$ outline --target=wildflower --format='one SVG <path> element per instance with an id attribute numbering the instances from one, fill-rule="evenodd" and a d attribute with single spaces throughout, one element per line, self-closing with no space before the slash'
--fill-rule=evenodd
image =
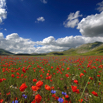
<path id="1" fill-rule="evenodd" d="M 6 78 L 2 78 L 2 80 L 6 80 Z"/>
<path id="2" fill-rule="evenodd" d="M 71 68 L 67 67 L 67 71 L 68 70 Z"/>
<path id="3" fill-rule="evenodd" d="M 87 73 L 85 69 L 84 71 L 86 73 Z"/>
<path id="4" fill-rule="evenodd" d="M 65 74 L 66 77 L 69 77 L 69 74 Z"/>
<path id="5" fill-rule="evenodd" d="M 38 93 L 35 97 L 35 101 L 38 103 L 40 103 L 42 98 Z"/>
<path id="6" fill-rule="evenodd" d="M 36 103 L 36 100 L 34 100 L 30 103 Z"/>
<path id="7" fill-rule="evenodd" d="M 48 76 L 49 76 L 49 73 L 45 74 Z"/>
<path id="8" fill-rule="evenodd" d="M 64 92 L 62 92 L 63 95 L 68 95 Z"/>
<path id="9" fill-rule="evenodd" d="M 23 75 L 25 74 L 21 74 L 21 77 L 25 76 Z"/>
<path id="10" fill-rule="evenodd" d="M 90 84 L 90 82 L 87 83 Z"/>
<path id="11" fill-rule="evenodd" d="M 73 92 L 75 92 L 79 94 L 79 89 L 77 89 L 77 86 L 71 86 Z"/>
<path id="12" fill-rule="evenodd" d="M 77 88 L 77 86 L 71 86 L 73 92 L 76 92 Z"/>
<path id="13" fill-rule="evenodd" d="M 83 99 L 79 99 L 79 102 L 82 103 L 83 101 Z"/>
<path id="14" fill-rule="evenodd" d="M 23 67 L 22 71 L 25 73 L 26 73 L 26 71 Z"/>
<path id="15" fill-rule="evenodd" d="M 33 79 L 33 82 L 37 82 L 37 79 Z"/>
<path id="16" fill-rule="evenodd" d="M 45 84 L 45 89 L 50 91 L 51 90 L 50 86 L 46 85 Z"/>
<path id="17" fill-rule="evenodd" d="M 52 97 L 56 97 L 56 95 L 54 94 L 52 94 Z"/>
<path id="18" fill-rule="evenodd" d="M 3 99 L 0 99 L 0 103 L 3 103 Z"/>
<path id="19" fill-rule="evenodd" d="M 92 77 L 88 77 L 92 80 L 94 79 Z"/>
<path id="20" fill-rule="evenodd" d="M 42 81 L 38 81 L 36 84 L 36 86 L 40 87 L 44 84 L 43 83 Z"/>
<path id="21" fill-rule="evenodd" d="M 100 77 L 100 75 L 97 75 L 97 77 Z"/>
<path id="22" fill-rule="evenodd" d="M 51 66 L 51 69 L 53 69 L 53 66 Z"/>
<path id="23" fill-rule="evenodd" d="M 58 98 L 59 103 L 63 103 L 63 99 L 62 98 Z"/>
<path id="24" fill-rule="evenodd" d="M 13 75 L 12 73 L 11 77 L 15 77 L 14 73 Z"/>
<path id="25" fill-rule="evenodd" d="M 19 88 L 22 93 L 27 87 L 25 83 L 24 83 L 19 87 L 21 88 Z"/>
<path id="26" fill-rule="evenodd" d="M 9 92 L 7 93 L 5 94 L 8 95 L 11 93 Z"/>
<path id="27" fill-rule="evenodd" d="M 74 80 L 74 83 L 78 84 L 78 81 L 76 80 Z"/>
<path id="28" fill-rule="evenodd" d="M 82 73 L 80 74 L 80 78 L 85 75 Z"/>
<path id="29" fill-rule="evenodd" d="M 26 100 L 27 96 L 28 95 L 23 94 L 22 97 L 24 97 Z"/>
<path id="30" fill-rule="evenodd" d="M 65 98 L 69 98 L 69 96 L 67 95 L 65 95 Z"/>
<path id="31" fill-rule="evenodd" d="M 17 71 L 16 75 L 20 75 Z"/>
<path id="32" fill-rule="evenodd" d="M 57 92 L 55 90 L 51 90 L 51 93 L 54 94 Z"/>
<path id="33" fill-rule="evenodd" d="M 51 89 L 54 89 L 54 86 L 52 86 Z"/>
<path id="34" fill-rule="evenodd" d="M 12 101 L 12 103 L 19 103 L 18 100 L 14 100 L 16 101 Z"/>
<path id="35" fill-rule="evenodd" d="M 37 91 L 39 88 L 40 87 L 34 86 L 31 87 L 33 91 Z"/>
<path id="36" fill-rule="evenodd" d="M 1 82 L 4 80 L 0 79 L 0 83 Z"/>
<path id="37" fill-rule="evenodd" d="M 96 96 L 98 96 L 98 94 L 94 91 L 91 93 Z"/>
<path id="38" fill-rule="evenodd" d="M 15 78 L 19 78 L 19 76 L 18 76 Z"/>

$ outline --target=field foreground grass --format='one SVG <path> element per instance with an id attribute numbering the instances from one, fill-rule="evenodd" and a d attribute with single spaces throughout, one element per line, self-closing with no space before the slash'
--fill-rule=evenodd
<path id="1" fill-rule="evenodd" d="M 103 103 L 103 56 L 59 56 L 33 57 L 27 57 L 7 56 L 0 56 L 0 103 Z"/>

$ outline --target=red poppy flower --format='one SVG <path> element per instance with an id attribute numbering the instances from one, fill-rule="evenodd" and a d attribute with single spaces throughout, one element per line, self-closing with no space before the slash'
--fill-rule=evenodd
<path id="1" fill-rule="evenodd" d="M 83 101 L 83 99 L 79 99 L 79 102 L 82 103 Z"/>
<path id="2" fill-rule="evenodd" d="M 80 74 L 80 78 L 85 75 L 82 73 Z"/>
<path id="3" fill-rule="evenodd" d="M 42 98 L 38 93 L 35 97 L 36 102 L 39 103 L 40 103 Z"/>
<path id="4" fill-rule="evenodd" d="M 52 86 L 51 89 L 54 89 L 54 86 Z"/>
<path id="5" fill-rule="evenodd" d="M 5 94 L 8 95 L 11 93 L 9 92 L 7 93 Z"/>
<path id="6" fill-rule="evenodd" d="M 93 80 L 92 76 L 91 78 L 90 76 L 89 79 Z"/>
<path id="7" fill-rule="evenodd" d="M 85 69 L 84 71 L 86 73 L 87 73 Z"/>
<path id="8" fill-rule="evenodd" d="M 97 77 L 100 77 L 100 75 L 97 75 Z"/>
<path id="9" fill-rule="evenodd" d="M 33 79 L 33 82 L 37 82 L 37 79 Z"/>
<path id="10" fill-rule="evenodd" d="M 26 71 L 23 67 L 22 71 L 25 73 L 26 73 Z"/>
<path id="11" fill-rule="evenodd" d="M 42 81 L 38 81 L 36 84 L 36 86 L 40 87 L 44 84 L 43 83 Z"/>
<path id="12" fill-rule="evenodd" d="M 65 74 L 66 77 L 69 77 L 69 74 Z"/>
<path id="13" fill-rule="evenodd" d="M 6 78 L 2 78 L 2 80 L 6 80 Z"/>
<path id="14" fill-rule="evenodd" d="M 21 88 L 19 88 L 22 93 L 27 87 L 25 83 L 24 83 L 19 87 Z"/>
<path id="15" fill-rule="evenodd" d="M 53 66 L 51 66 L 51 69 L 53 69 Z"/>
<path id="16" fill-rule="evenodd" d="M 74 80 L 74 83 L 78 84 L 78 81 L 76 80 Z"/>
<path id="17" fill-rule="evenodd" d="M 16 75 L 20 75 L 17 71 Z"/>
<path id="18" fill-rule="evenodd" d="M 50 86 L 46 85 L 45 84 L 45 89 L 50 91 L 51 90 Z"/>
<path id="19" fill-rule="evenodd" d="M 13 75 L 12 73 L 11 77 L 15 77 L 14 73 Z"/>
<path id="20" fill-rule="evenodd" d="M 3 103 L 3 99 L 0 99 L 0 103 Z"/>
<path id="21" fill-rule="evenodd" d="M 34 86 L 31 87 L 33 91 L 37 91 L 39 88 L 40 87 Z"/>
<path id="22" fill-rule="evenodd" d="M 96 96 L 98 96 L 98 94 L 94 91 L 91 93 Z"/>
<path id="23" fill-rule="evenodd" d="M 19 76 L 18 76 L 15 78 L 19 78 Z"/>
<path id="24" fill-rule="evenodd" d="M 1 82 L 4 80 L 0 79 L 0 83 Z"/>
<path id="25" fill-rule="evenodd" d="M 69 98 L 69 96 L 67 95 L 65 95 L 65 98 Z"/>
<path id="26" fill-rule="evenodd" d="M 21 77 L 25 76 L 23 75 L 25 74 L 21 74 Z"/>
<path id="27" fill-rule="evenodd" d="M 77 89 L 77 86 L 71 86 L 73 92 L 75 92 L 79 94 L 79 92 L 80 94 L 79 89 Z"/>
<path id="28" fill-rule="evenodd" d="M 67 71 L 68 70 L 71 68 L 67 67 Z"/>

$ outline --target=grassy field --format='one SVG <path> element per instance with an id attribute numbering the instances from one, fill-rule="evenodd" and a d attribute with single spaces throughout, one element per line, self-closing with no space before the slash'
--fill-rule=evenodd
<path id="1" fill-rule="evenodd" d="M 103 56 L 46 56 L 36 57 L 14 56 L 0 56 L 0 103 L 103 103 Z"/>

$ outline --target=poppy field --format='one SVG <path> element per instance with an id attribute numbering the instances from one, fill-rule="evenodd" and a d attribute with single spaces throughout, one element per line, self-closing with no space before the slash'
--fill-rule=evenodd
<path id="1" fill-rule="evenodd" d="M 0 103 L 103 103 L 103 56 L 47 56 L 43 57 L 43 56 L 39 57 L 35 57 L 11 56 L 0 56 Z"/>

